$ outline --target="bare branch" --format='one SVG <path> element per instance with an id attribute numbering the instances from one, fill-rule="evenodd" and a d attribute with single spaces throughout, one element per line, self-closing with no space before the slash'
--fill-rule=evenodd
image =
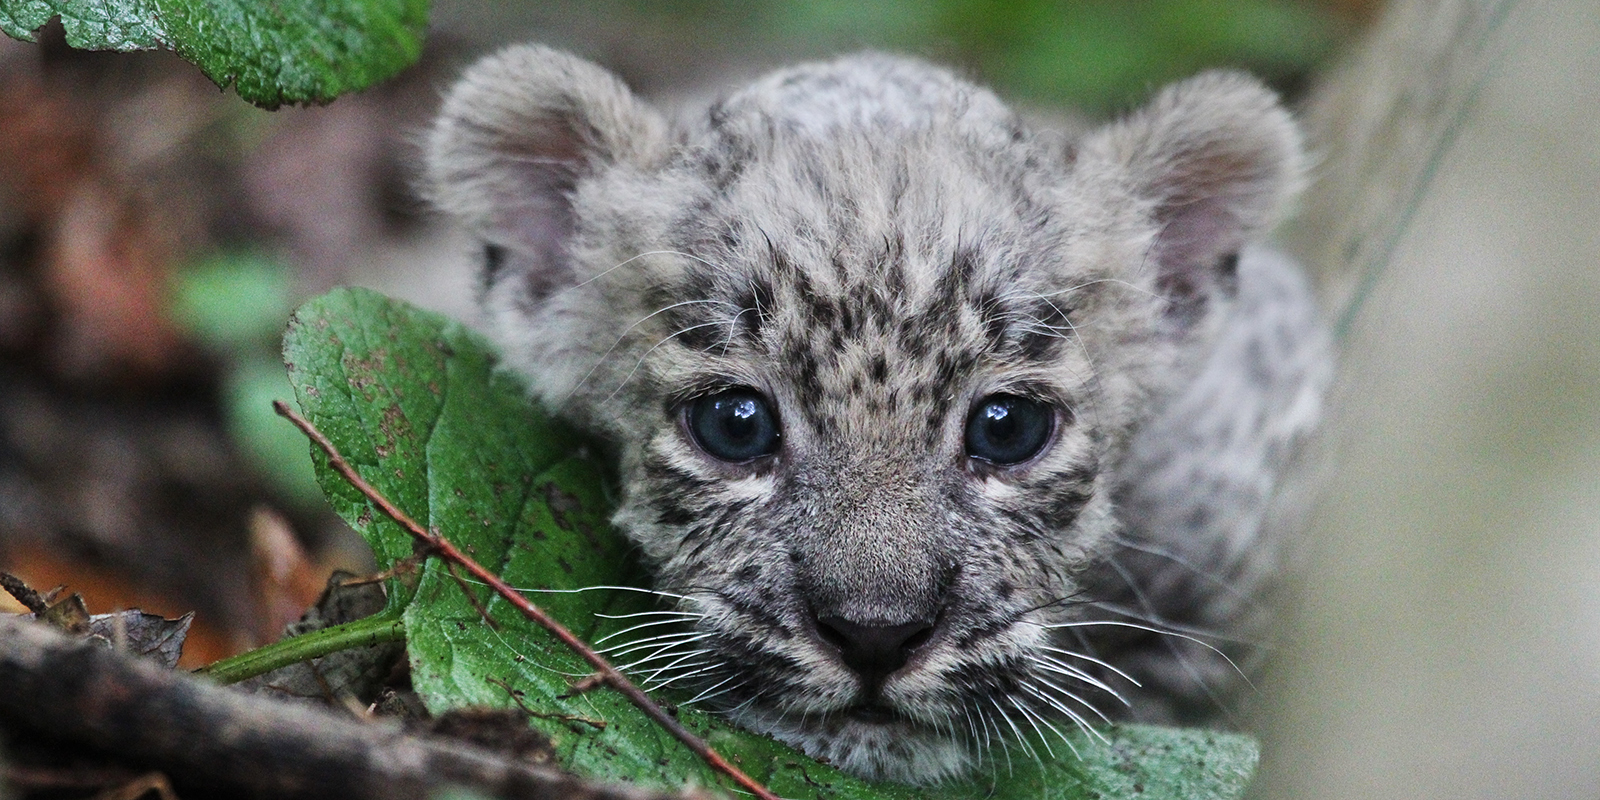
<path id="1" fill-rule="evenodd" d="M 102 750 L 130 767 L 161 770 L 183 789 L 202 794 L 292 800 L 329 797 L 344 800 L 423 800 L 452 785 L 511 800 L 687 800 L 688 796 L 595 785 L 549 767 L 509 759 L 482 748 L 450 740 L 412 735 L 385 721 L 359 721 L 311 705 L 237 693 L 186 673 L 163 669 L 151 661 L 122 654 L 84 638 L 66 636 L 26 618 L 0 616 L 0 730 L 11 740 L 49 740 L 74 749 Z"/>

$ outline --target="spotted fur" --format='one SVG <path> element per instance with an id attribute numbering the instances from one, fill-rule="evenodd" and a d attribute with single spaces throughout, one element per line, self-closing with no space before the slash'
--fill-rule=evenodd
<path id="1" fill-rule="evenodd" d="M 522 45 L 473 66 L 447 98 L 428 149 L 432 197 L 484 243 L 483 308 L 511 364 L 528 373 L 545 404 L 616 444 L 625 494 L 614 521 L 636 542 L 662 590 L 676 596 L 688 629 L 632 648 L 646 677 L 693 688 L 740 721 L 865 776 L 924 783 L 960 773 L 1000 744 L 1111 718 L 1196 719 L 1227 705 L 1242 681 L 1221 654 L 1254 637 L 1260 596 L 1271 584 L 1276 550 L 1262 520 L 1282 463 L 1316 417 L 1327 360 L 1314 306 L 1293 265 L 1256 244 L 1297 190 L 1302 160 L 1295 126 L 1270 93 L 1245 75 L 1211 72 L 1164 90 L 1144 110 L 1077 140 L 1028 128 L 992 94 L 927 63 L 869 53 L 775 72 L 676 127 L 599 67 L 550 49 Z M 685 429 L 685 404 L 733 386 L 765 396 L 782 426 L 778 453 L 743 464 L 712 458 Z M 968 457 L 962 433 L 976 404 L 997 392 L 1041 401 L 1055 414 L 1052 440 L 1036 458 L 1005 468 Z M 824 618 L 875 626 L 925 621 L 932 626 L 904 665 L 879 681 L 852 670 L 817 625 Z"/>

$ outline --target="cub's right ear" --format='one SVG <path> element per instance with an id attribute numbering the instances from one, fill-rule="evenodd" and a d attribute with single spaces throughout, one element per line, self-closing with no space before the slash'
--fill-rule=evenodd
<path id="1" fill-rule="evenodd" d="M 539 45 L 509 47 L 474 64 L 449 92 L 429 138 L 427 152 L 427 190 L 434 205 L 458 218 L 485 243 L 485 288 L 512 274 L 521 275 L 529 295 L 538 300 L 574 280 L 566 249 L 574 227 L 573 193 L 580 180 L 616 164 L 650 165 L 667 149 L 667 125 L 659 113 L 638 100 L 616 76 L 589 62 Z"/>

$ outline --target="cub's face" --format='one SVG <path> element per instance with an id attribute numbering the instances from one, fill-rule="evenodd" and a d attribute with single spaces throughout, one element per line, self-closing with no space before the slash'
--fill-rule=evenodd
<path id="1" fill-rule="evenodd" d="M 506 51 L 475 66 L 448 100 L 430 151 L 436 201 L 483 237 L 487 255 L 485 306 L 511 361 L 528 372 L 544 402 L 617 444 L 626 493 L 615 522 L 633 538 L 688 624 L 620 649 L 617 659 L 651 682 L 685 687 L 743 721 L 861 774 L 925 783 L 961 771 L 991 740 L 1094 721 L 1116 700 L 1115 670 L 1058 642 L 1086 602 L 1074 580 L 1116 525 L 1107 492 L 1120 447 L 1182 372 L 1226 305 L 1237 249 L 1263 225 L 1295 180 L 1297 142 L 1286 118 L 1266 92 L 1238 75 L 1207 75 L 1162 96 L 1148 111 L 1072 146 L 1030 134 L 989 94 L 926 65 L 872 55 L 780 72 L 714 106 L 696 126 L 675 132 L 598 67 L 531 46 Z"/>

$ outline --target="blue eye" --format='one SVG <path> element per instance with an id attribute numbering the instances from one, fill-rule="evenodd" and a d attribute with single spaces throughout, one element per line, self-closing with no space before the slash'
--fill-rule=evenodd
<path id="1" fill-rule="evenodd" d="M 1040 452 L 1049 441 L 1054 425 L 1054 415 L 1049 407 L 1040 402 L 1015 395 L 997 394 L 983 399 L 970 416 L 965 430 L 965 445 L 968 456 L 1000 466 L 1009 466 L 1029 460 Z"/>
<path id="2" fill-rule="evenodd" d="M 688 427 L 693 438 L 700 448 L 713 457 L 726 462 L 739 463 L 770 455 L 777 451 L 780 438 L 778 423 L 765 398 L 749 388 L 736 388 L 698 398 L 689 405 L 687 412 Z"/>

